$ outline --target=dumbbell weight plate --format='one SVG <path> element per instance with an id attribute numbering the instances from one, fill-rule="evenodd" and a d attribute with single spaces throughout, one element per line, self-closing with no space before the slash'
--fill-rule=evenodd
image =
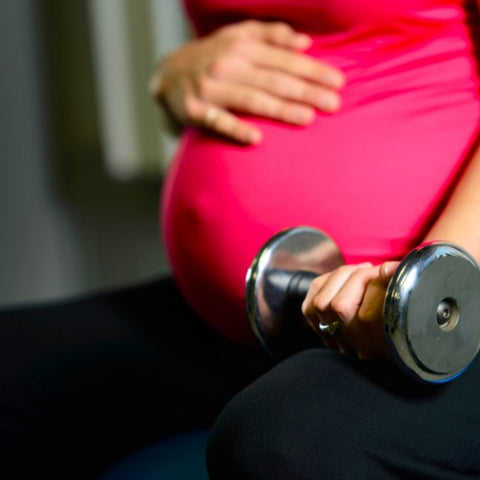
<path id="1" fill-rule="evenodd" d="M 282 357 L 311 346 L 317 346 L 321 344 L 319 338 L 312 334 L 311 328 L 307 326 L 299 309 L 294 312 L 282 304 L 284 297 L 279 289 L 272 288 L 272 272 L 288 272 L 303 271 L 318 275 L 332 270 L 345 263 L 338 246 L 328 235 L 314 228 L 303 226 L 285 230 L 272 237 L 262 248 L 253 261 L 247 274 L 246 283 L 246 306 L 250 325 L 256 337 L 271 354 Z"/>
<path id="2" fill-rule="evenodd" d="M 431 383 L 440 383 L 448 381 L 461 374 L 469 365 L 479 350 L 480 342 L 480 314 L 479 310 L 480 284 L 480 271 L 475 260 L 465 251 L 459 247 L 445 243 L 431 243 L 415 249 L 403 260 L 389 284 L 384 305 L 385 337 L 390 350 L 400 366 L 408 373 L 421 380 Z"/>

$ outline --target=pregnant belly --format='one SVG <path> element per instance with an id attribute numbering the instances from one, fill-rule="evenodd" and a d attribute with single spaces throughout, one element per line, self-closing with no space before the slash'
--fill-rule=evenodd
<path id="1" fill-rule="evenodd" d="M 173 270 L 182 291 L 195 310 L 208 322 L 230 338 L 244 340 L 250 337 L 243 306 L 244 278 L 249 265 L 260 246 L 278 230 L 296 225 L 312 225 L 327 231 L 339 244 L 348 262 L 370 261 L 377 262 L 402 256 L 419 241 L 464 165 L 477 133 L 479 104 L 475 93 L 468 89 L 446 95 L 442 91 L 433 96 L 414 89 L 387 95 L 385 85 L 375 85 L 375 81 L 368 86 L 373 95 L 361 93 L 355 83 L 343 93 L 344 107 L 337 115 L 319 115 L 308 128 L 296 128 L 265 120 L 252 119 L 264 133 L 264 142 L 254 147 L 237 146 L 192 128 L 185 133 L 169 173 L 163 195 L 163 224 L 166 243 Z"/>

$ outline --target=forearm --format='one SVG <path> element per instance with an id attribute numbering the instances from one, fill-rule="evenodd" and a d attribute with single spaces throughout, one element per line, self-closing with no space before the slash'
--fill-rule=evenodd
<path id="1" fill-rule="evenodd" d="M 480 148 L 477 148 L 471 160 L 453 191 L 445 207 L 424 239 L 425 241 L 438 240 L 450 241 L 464 248 L 468 251 L 478 260 L 480 260 Z"/>

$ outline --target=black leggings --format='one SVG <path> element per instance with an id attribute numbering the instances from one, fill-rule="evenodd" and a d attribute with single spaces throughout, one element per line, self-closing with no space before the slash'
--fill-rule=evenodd
<path id="1" fill-rule="evenodd" d="M 272 360 L 258 348 L 238 346 L 223 339 L 198 319 L 185 304 L 171 279 L 166 279 L 142 286 L 57 304 L 0 312 L 0 479 L 29 478 L 32 471 L 38 478 L 43 471 L 50 478 L 89 479 L 125 454 L 169 435 L 211 426 L 221 409 L 232 396 L 272 366 Z"/>
<path id="2" fill-rule="evenodd" d="M 222 339 L 189 310 L 171 280 L 162 280 L 143 286 L 62 303 L 0 313 L 0 478 L 28 478 L 45 473 L 51 478 L 90 478 L 124 454 L 172 434 L 211 426 L 217 416 L 208 450 L 209 469 L 212 479 L 268 479 L 433 478 L 437 479 L 480 478 L 480 366 L 479 361 L 453 383 L 438 387 L 416 384 L 389 365 L 355 361 L 334 352 L 319 349 L 302 352 L 275 366 L 270 358 L 257 348 L 241 347 Z"/>
<path id="3" fill-rule="evenodd" d="M 480 478 L 480 362 L 476 361 L 465 374 L 449 384 L 434 386 L 415 383 L 390 365 L 356 361 L 331 351 L 316 349 L 296 354 L 272 369 L 235 397 L 222 412 L 211 435 L 208 453 L 209 471 L 212 479 L 248 480 L 387 479 L 418 479 L 447 480 Z"/>

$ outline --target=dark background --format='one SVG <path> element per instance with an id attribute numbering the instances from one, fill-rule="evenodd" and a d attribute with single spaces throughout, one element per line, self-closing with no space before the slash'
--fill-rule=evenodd
<path id="1" fill-rule="evenodd" d="M 138 283 L 169 271 L 159 233 L 158 205 L 163 173 L 120 181 L 109 174 L 105 164 L 99 121 L 98 93 L 96 89 L 88 4 L 87 0 L 0 0 L 0 106 L 0 306 L 49 300 L 117 286 Z M 170 1 L 162 4 L 171 7 L 177 2 Z"/>

